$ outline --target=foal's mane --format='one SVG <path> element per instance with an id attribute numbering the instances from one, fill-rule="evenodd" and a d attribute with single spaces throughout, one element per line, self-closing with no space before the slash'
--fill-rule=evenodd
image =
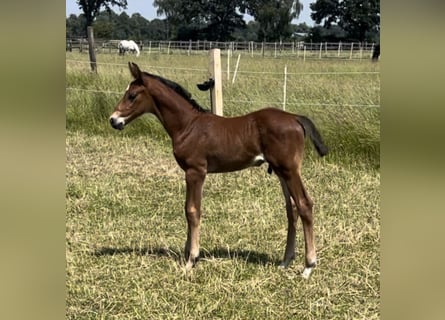
<path id="1" fill-rule="evenodd" d="M 193 99 L 191 93 L 184 88 L 180 85 L 170 80 L 157 75 L 151 74 L 147 72 L 144 72 L 144 74 L 149 76 L 159 81 L 173 90 L 185 99 L 193 106 L 193 108 L 200 112 L 210 112 L 210 110 L 204 108 L 199 105 L 196 100 Z"/>

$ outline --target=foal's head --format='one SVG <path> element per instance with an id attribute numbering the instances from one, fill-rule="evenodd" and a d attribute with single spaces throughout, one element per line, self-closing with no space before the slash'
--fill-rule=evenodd
<path id="1" fill-rule="evenodd" d="M 129 85 L 122 98 L 116 106 L 114 111 L 110 117 L 110 123 L 113 128 L 121 130 L 129 123 L 133 120 L 145 113 L 154 113 L 155 109 L 155 103 L 147 88 L 147 79 L 143 77 L 143 73 L 136 64 L 129 62 L 129 68 L 134 80 Z"/>

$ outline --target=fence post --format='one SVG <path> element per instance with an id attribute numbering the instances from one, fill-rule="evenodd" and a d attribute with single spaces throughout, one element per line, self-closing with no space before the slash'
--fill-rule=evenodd
<path id="1" fill-rule="evenodd" d="M 284 77 L 283 94 L 283 110 L 287 109 L 286 108 L 286 96 L 287 80 L 287 65 L 285 65 L 284 70 Z"/>
<path id="2" fill-rule="evenodd" d="M 90 65 L 93 72 L 97 73 L 97 68 L 95 51 L 94 44 L 94 34 L 92 25 L 87 27 L 88 41 L 89 49 Z"/>
<path id="3" fill-rule="evenodd" d="M 229 82 L 230 78 L 230 63 L 231 49 L 228 49 L 227 52 L 227 79 Z"/>
<path id="4" fill-rule="evenodd" d="M 352 59 L 353 50 L 353 46 L 354 44 L 352 41 L 351 46 L 350 55 L 350 59 Z"/>
<path id="5" fill-rule="evenodd" d="M 237 62 L 235 68 L 234 74 L 232 80 L 232 84 L 234 84 L 236 77 L 239 65 L 240 57 L 242 55 L 238 54 Z"/>
<path id="6" fill-rule="evenodd" d="M 212 104 L 213 108 L 212 112 L 217 115 L 223 116 L 223 111 L 222 88 L 221 65 L 220 49 L 212 49 L 209 51 L 210 57 L 210 62 L 209 69 L 211 76 L 214 80 L 214 87 L 212 91 Z"/>

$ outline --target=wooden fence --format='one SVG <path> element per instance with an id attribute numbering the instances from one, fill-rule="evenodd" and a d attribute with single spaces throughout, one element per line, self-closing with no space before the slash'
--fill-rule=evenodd
<path id="1" fill-rule="evenodd" d="M 305 59 L 321 59 L 325 58 L 340 59 L 371 59 L 375 44 L 364 42 L 336 42 L 338 43 L 326 42 L 316 43 L 299 41 L 289 42 L 225 42 L 203 41 L 156 41 L 144 40 L 137 42 L 141 50 L 141 55 L 148 54 L 184 54 L 188 55 L 195 54 L 207 54 L 210 49 L 220 49 L 223 54 L 240 54 L 253 56 L 268 57 L 295 56 Z M 118 46 L 119 40 L 106 40 L 96 39 L 95 44 L 96 52 L 114 54 L 118 54 Z M 81 52 L 88 52 L 88 43 L 86 39 L 67 39 L 66 46 L 67 51 L 77 50 Z"/>

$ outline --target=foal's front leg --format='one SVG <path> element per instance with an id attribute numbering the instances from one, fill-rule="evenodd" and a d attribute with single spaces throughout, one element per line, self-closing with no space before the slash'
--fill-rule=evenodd
<path id="1" fill-rule="evenodd" d="M 186 270 L 189 271 L 195 264 L 199 256 L 199 229 L 201 213 L 201 207 L 202 189 L 205 178 L 205 173 L 197 169 L 188 169 L 186 172 L 186 194 L 185 213 L 188 226 L 187 229 L 187 240 L 185 244 L 185 250 Z"/>

